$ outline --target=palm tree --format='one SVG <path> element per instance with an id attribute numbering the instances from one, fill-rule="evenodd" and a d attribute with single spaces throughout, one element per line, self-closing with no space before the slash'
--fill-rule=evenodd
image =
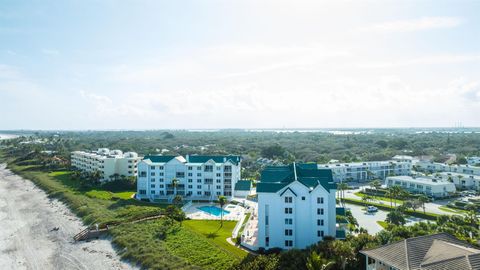
<path id="1" fill-rule="evenodd" d="M 340 202 L 343 202 L 343 200 L 345 197 L 345 191 L 348 187 L 348 184 L 343 182 L 342 182 L 338 184 L 337 187 L 340 191 Z"/>
<path id="2" fill-rule="evenodd" d="M 339 241 L 341 240 L 334 240 L 332 244 L 333 254 L 335 254 L 340 265 L 342 270 L 345 270 L 347 262 L 355 259 L 355 255 L 353 247 L 351 246 L 349 242 Z"/>
<path id="3" fill-rule="evenodd" d="M 369 199 L 370 199 L 368 195 L 364 195 L 362 198 L 362 202 L 365 203 L 365 207 L 367 208 L 368 207 L 368 203 Z"/>
<path id="4" fill-rule="evenodd" d="M 317 253 L 314 250 L 307 259 L 306 268 L 309 270 L 327 270 L 334 266 L 334 262 L 322 257 L 322 255 Z"/>
<path id="5" fill-rule="evenodd" d="M 174 195 L 177 195 L 177 190 L 176 190 L 179 183 L 179 180 L 177 178 L 173 178 L 171 181 L 171 184 L 174 189 Z"/>
<path id="6" fill-rule="evenodd" d="M 173 202 L 174 204 L 179 206 L 182 202 L 183 200 L 182 196 L 180 195 L 176 195 L 173 200 Z"/>
<path id="7" fill-rule="evenodd" d="M 375 188 L 375 197 L 379 196 L 378 195 L 378 190 L 381 186 L 381 182 L 379 180 L 375 180 L 371 182 L 370 181 L 370 185 L 374 190 Z"/>
<path id="8" fill-rule="evenodd" d="M 394 193 L 392 187 L 388 187 L 386 192 L 385 195 L 389 197 L 390 201 L 390 207 L 393 208 L 393 198 L 394 194 L 392 193 Z"/>
<path id="9" fill-rule="evenodd" d="M 418 200 L 423 210 L 423 211 L 425 215 L 426 210 L 424 209 L 426 208 L 425 205 L 428 201 L 429 203 L 429 198 L 425 195 L 420 195 L 418 198 Z"/>
<path id="10" fill-rule="evenodd" d="M 396 208 L 397 204 L 397 199 L 402 192 L 404 190 L 399 186 L 393 186 L 392 189 L 392 193 L 393 197 L 395 200 L 394 199 L 395 205 Z"/>
<path id="11" fill-rule="evenodd" d="M 224 206 L 227 202 L 227 200 L 225 196 L 219 196 L 218 198 L 218 202 L 221 208 L 221 228 L 223 225 L 223 208 Z"/>

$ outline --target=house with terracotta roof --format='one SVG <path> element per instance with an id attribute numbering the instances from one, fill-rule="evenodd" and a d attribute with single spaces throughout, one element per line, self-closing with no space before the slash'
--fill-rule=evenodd
<path id="1" fill-rule="evenodd" d="M 458 239 L 447 233 L 440 233 L 436 234 L 409 238 L 379 247 L 375 248 L 361 250 L 360 253 L 366 256 L 366 269 L 369 270 L 461 270 L 476 270 L 480 269 L 480 250 L 465 242 Z"/>

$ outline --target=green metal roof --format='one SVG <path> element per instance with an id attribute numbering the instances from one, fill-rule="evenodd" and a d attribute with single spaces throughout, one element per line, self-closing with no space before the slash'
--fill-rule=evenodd
<path id="1" fill-rule="evenodd" d="M 231 155 L 224 156 L 196 155 L 188 155 L 186 159 L 187 159 L 187 162 L 192 163 L 204 163 L 210 160 L 212 160 L 216 163 L 223 163 L 227 161 L 229 161 L 233 163 L 234 164 L 238 164 L 241 160 L 241 156 L 237 156 Z"/>
<path id="2" fill-rule="evenodd" d="M 233 189 L 240 191 L 248 191 L 250 190 L 252 186 L 252 182 L 249 180 L 240 180 L 235 184 L 235 188 Z"/>
<path id="3" fill-rule="evenodd" d="M 177 156 L 172 156 L 154 155 L 144 156 L 144 160 L 149 160 L 154 163 L 164 163 L 168 162 L 176 157 Z"/>
<path id="4" fill-rule="evenodd" d="M 316 164 L 309 163 L 309 164 L 294 164 L 283 166 L 267 166 L 261 173 L 261 177 L 260 181 L 257 185 L 257 192 L 276 192 L 295 180 L 295 173 L 296 175 L 296 180 L 311 189 L 313 189 L 320 184 L 328 191 L 332 189 L 336 189 L 336 185 L 333 180 L 331 169 L 319 169 Z"/>
<path id="5" fill-rule="evenodd" d="M 338 239 L 345 239 L 346 237 L 346 231 L 344 230 L 336 230 L 336 236 L 334 236 Z"/>

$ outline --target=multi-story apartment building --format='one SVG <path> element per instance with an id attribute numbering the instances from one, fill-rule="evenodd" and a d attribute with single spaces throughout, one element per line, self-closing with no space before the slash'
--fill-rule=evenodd
<path id="1" fill-rule="evenodd" d="M 316 164 L 295 164 L 290 165 L 266 167 L 261 174 L 261 181 L 257 183 L 258 205 L 258 231 L 255 238 L 251 243 L 249 247 L 257 249 L 262 248 L 266 249 L 275 248 L 289 249 L 294 248 L 303 248 L 323 240 L 325 236 L 345 238 L 345 230 L 337 230 L 336 213 L 336 202 L 335 198 L 336 188 L 330 169 L 318 168 Z"/>
<path id="2" fill-rule="evenodd" d="M 480 157 L 476 156 L 470 156 L 472 157 L 467 157 L 466 159 L 468 164 L 470 165 L 474 165 L 475 166 L 479 164 L 480 164 Z"/>
<path id="3" fill-rule="evenodd" d="M 107 148 L 101 148 L 96 151 L 92 151 L 88 152 L 84 151 L 75 151 L 71 153 L 71 166 L 72 166 L 79 170 L 91 173 L 98 171 L 101 177 L 100 181 L 108 181 L 121 176 L 131 177 L 137 175 L 137 164 L 141 159 L 136 152 L 128 152 L 124 153 L 120 150 L 110 150 Z"/>
<path id="4" fill-rule="evenodd" d="M 441 172 L 443 173 L 438 173 L 438 176 L 442 178 L 444 180 L 453 182 L 456 188 L 462 190 L 468 189 L 471 190 L 475 190 L 479 191 L 480 189 L 480 176 L 466 174 L 450 172 Z"/>
<path id="5" fill-rule="evenodd" d="M 235 184 L 240 180 L 241 170 L 241 156 L 211 156 L 189 155 L 185 157 L 181 156 L 170 156 L 155 155 L 151 156 L 145 156 L 138 166 L 137 191 L 137 199 L 166 199 L 170 200 L 176 195 L 181 195 L 192 199 L 207 200 L 213 200 L 221 195 L 231 198 L 233 195 Z"/>
<path id="6" fill-rule="evenodd" d="M 419 161 L 414 164 L 418 170 L 431 173 L 438 172 L 451 172 L 471 175 L 475 175 L 480 176 L 480 167 L 473 166 L 469 165 L 457 165 L 441 163 L 437 163 L 429 161 Z"/>
<path id="7" fill-rule="evenodd" d="M 378 178 L 382 180 L 391 175 L 410 175 L 412 167 L 412 159 L 399 159 L 401 160 L 381 161 L 358 162 L 350 163 L 342 163 L 322 164 L 318 164 L 319 168 L 328 168 L 332 170 L 334 182 L 342 182 L 346 181 L 363 182 Z"/>
<path id="8" fill-rule="evenodd" d="M 385 183 L 386 187 L 399 186 L 408 191 L 414 193 L 420 194 L 422 193 L 428 196 L 435 198 L 443 198 L 452 195 L 456 190 L 455 185 L 451 182 L 444 180 L 440 178 L 428 177 L 397 176 L 386 177 Z"/>

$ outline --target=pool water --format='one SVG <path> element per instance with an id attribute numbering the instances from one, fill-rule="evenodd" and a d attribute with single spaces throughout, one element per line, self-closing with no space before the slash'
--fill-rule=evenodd
<path id="1" fill-rule="evenodd" d="M 200 206 L 202 207 L 198 207 L 198 209 L 207 213 L 211 214 L 215 216 L 221 216 L 222 211 L 223 211 L 223 215 L 229 214 L 231 212 L 224 210 L 221 209 L 221 208 L 214 206 Z"/>

